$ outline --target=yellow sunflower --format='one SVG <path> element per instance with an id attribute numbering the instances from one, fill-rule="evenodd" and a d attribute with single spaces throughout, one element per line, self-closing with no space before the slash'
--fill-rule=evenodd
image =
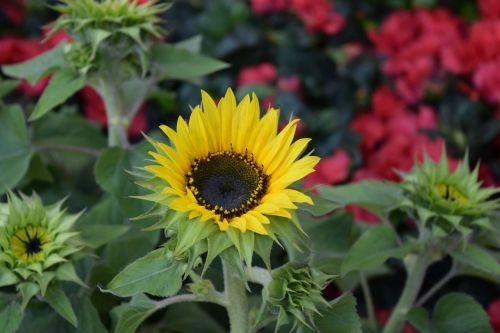
<path id="1" fill-rule="evenodd" d="M 190 220 L 197 219 L 203 222 L 216 224 L 222 232 L 235 228 L 243 233 L 249 231 L 262 235 L 272 234 L 272 217 L 291 218 L 290 211 L 297 208 L 296 203 L 312 203 L 311 198 L 289 186 L 314 171 L 314 167 L 319 161 L 319 157 L 302 154 L 311 139 L 303 138 L 293 142 L 298 120 L 290 120 L 282 130 L 278 132 L 279 110 L 271 108 L 261 117 L 258 98 L 254 94 L 245 96 L 238 104 L 232 90 L 228 89 L 226 94 L 217 104 L 206 92 L 202 91 L 202 105 L 194 107 L 188 122 L 180 116 L 175 129 L 163 125 L 160 128 L 170 140 L 170 145 L 152 140 L 157 152 L 150 152 L 156 163 L 144 168 L 163 181 L 161 192 L 163 203 L 172 210 L 184 214 Z"/>

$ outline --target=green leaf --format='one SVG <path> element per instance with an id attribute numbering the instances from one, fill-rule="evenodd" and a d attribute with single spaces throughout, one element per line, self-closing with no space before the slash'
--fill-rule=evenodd
<path id="1" fill-rule="evenodd" d="M 166 256 L 165 249 L 158 249 L 135 261 L 129 265 L 114 278 L 107 286 L 106 292 L 110 292 L 117 296 L 126 297 L 135 295 L 141 293 L 148 293 L 153 295 L 166 297 L 175 294 L 180 290 L 182 283 L 182 272 L 178 264 L 169 260 Z"/>
<path id="2" fill-rule="evenodd" d="M 45 299 L 50 306 L 59 314 L 74 326 L 77 327 L 78 323 L 77 319 L 70 302 L 66 295 L 58 285 L 51 285 L 47 290 L 45 295 Z"/>
<path id="3" fill-rule="evenodd" d="M 463 251 L 457 250 L 451 252 L 450 255 L 456 260 L 461 263 L 487 273 L 487 274 L 500 275 L 500 265 L 494 257 L 485 249 L 475 245 L 468 244 Z"/>
<path id="4" fill-rule="evenodd" d="M 490 325 L 488 316 L 482 307 L 471 297 L 465 294 L 459 293 L 451 293 L 442 297 L 437 303 L 434 309 L 432 322 L 433 328 L 433 332 L 438 333 L 472 333 L 492 333 L 492 329 Z"/>
<path id="5" fill-rule="evenodd" d="M 311 196 L 314 203 L 313 205 L 305 204 L 299 204 L 299 208 L 310 213 L 314 216 L 322 216 L 331 212 L 336 209 L 343 206 L 339 204 L 323 198 L 319 196 Z"/>
<path id="6" fill-rule="evenodd" d="M 5 191 L 16 186 L 26 173 L 28 169 L 31 157 L 33 153 L 30 144 L 24 114 L 19 106 L 13 106 L 0 111 L 0 194 L 5 193 Z"/>
<path id="7" fill-rule="evenodd" d="M 39 286 L 35 283 L 31 282 L 22 282 L 24 283 L 20 283 L 17 287 L 22 297 L 21 307 L 24 311 L 29 302 L 40 290 Z"/>
<path id="8" fill-rule="evenodd" d="M 201 55 L 187 51 L 184 47 L 177 47 L 173 45 L 162 43 L 164 44 L 155 44 L 152 49 L 152 57 L 154 62 L 161 66 L 165 78 L 186 80 L 187 79 L 194 79 L 217 71 L 228 67 L 228 64 L 207 56 Z"/>
<path id="9" fill-rule="evenodd" d="M 343 205 L 355 204 L 368 210 L 379 216 L 383 216 L 385 212 L 398 204 L 402 195 L 402 188 L 398 184 L 387 182 L 369 180 L 351 184 L 331 187 L 322 185 L 317 187 L 320 194 L 320 196 L 335 203 Z"/>
<path id="10" fill-rule="evenodd" d="M 111 313 L 112 315 L 114 326 L 113 333 L 135 333 L 140 324 L 148 317 L 157 310 L 156 305 L 152 302 L 144 295 L 140 294 L 141 295 L 134 296 L 131 301 L 114 308 Z"/>
<path id="11" fill-rule="evenodd" d="M 29 119 L 31 121 L 38 119 L 57 106 L 63 103 L 76 92 L 83 88 L 86 82 L 86 78 L 82 76 L 76 75 L 69 69 L 63 69 L 56 72 L 45 89 Z"/>
<path id="12" fill-rule="evenodd" d="M 0 308 L 0 332 L 5 333 L 12 333 L 16 332 L 21 322 L 23 317 L 23 313 L 22 309 L 21 304 L 17 303 L 10 303 L 4 307 Z"/>
<path id="13" fill-rule="evenodd" d="M 179 42 L 175 44 L 175 47 L 179 49 L 183 49 L 188 51 L 191 53 L 197 54 L 201 52 L 202 41 L 203 37 L 200 35 L 196 35 L 192 37 Z"/>
<path id="14" fill-rule="evenodd" d="M 129 230 L 129 226 L 119 225 L 81 225 L 80 237 L 83 242 L 90 247 L 97 248 L 108 243 L 108 242 L 117 238 L 124 234 Z"/>
<path id="15" fill-rule="evenodd" d="M 28 80 L 31 84 L 35 84 L 37 82 L 43 77 L 53 72 L 57 68 L 63 67 L 66 65 L 64 55 L 64 49 L 68 43 L 63 42 L 52 49 L 36 57 L 18 64 L 3 66 L 2 69 L 4 73 L 12 77 L 20 78 Z"/>
<path id="16" fill-rule="evenodd" d="M 182 221 L 179 225 L 177 236 L 177 243 L 175 248 L 174 253 L 179 255 L 190 249 L 193 245 L 202 240 L 217 232 L 218 228 L 215 224 L 208 221 L 201 221 L 197 219 Z"/>
<path id="17" fill-rule="evenodd" d="M 99 315 L 89 298 L 85 297 L 84 299 L 76 298 L 72 299 L 79 325 L 77 332 L 80 333 L 107 333 L 108 331 L 100 320 Z"/>
<path id="18" fill-rule="evenodd" d="M 72 262 L 67 262 L 58 266 L 56 272 L 56 276 L 57 280 L 64 281 L 68 281 L 76 283 L 80 285 L 80 286 L 87 287 L 77 274 L 74 267 Z"/>
<path id="19" fill-rule="evenodd" d="M 431 332 L 430 328 L 430 324 L 429 317 L 427 310 L 422 307 L 416 307 L 411 310 L 408 314 L 407 318 L 409 323 L 414 327 L 421 333 L 429 333 Z"/>
<path id="20" fill-rule="evenodd" d="M 330 302 L 331 307 L 321 312 L 322 313 L 314 318 L 315 325 L 319 332 L 324 333 L 361 333 L 361 322 L 356 309 L 356 299 L 349 293 Z M 308 328 L 302 327 L 300 333 L 311 333 L 316 332 Z"/>
<path id="21" fill-rule="evenodd" d="M 0 78 L 0 99 L 4 97 L 14 90 L 19 84 L 19 81 L 15 80 L 1 80 Z"/>
<path id="22" fill-rule="evenodd" d="M 16 275 L 9 269 L 3 266 L 0 266 L 0 287 L 2 287 L 12 285 L 18 282 L 18 279 Z"/>
<path id="23" fill-rule="evenodd" d="M 363 271 L 371 269 L 383 264 L 388 259 L 392 257 L 401 257 L 408 253 L 409 249 L 409 246 L 398 247 L 396 241 L 396 235 L 394 231 L 391 227 L 384 225 L 379 225 L 368 230 L 355 242 L 342 265 L 341 270 L 342 275 L 354 270 L 358 270 Z"/>

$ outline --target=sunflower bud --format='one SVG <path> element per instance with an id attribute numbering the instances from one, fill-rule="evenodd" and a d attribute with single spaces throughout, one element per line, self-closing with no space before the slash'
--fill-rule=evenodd
<path id="1" fill-rule="evenodd" d="M 53 8 L 62 14 L 53 24 L 49 36 L 63 30 L 67 32 L 75 42 L 84 46 L 73 47 L 73 58 L 81 59 L 81 50 L 90 50 L 91 52 L 85 54 L 85 68 L 92 68 L 99 69 L 96 59 L 105 59 L 99 64 L 106 67 L 110 64 L 122 64 L 126 62 L 132 64 L 141 64 L 143 73 L 146 69 L 146 58 L 145 54 L 152 39 L 161 37 L 165 32 L 158 26 L 161 21 L 159 14 L 168 9 L 169 5 L 153 0 L 140 4 L 136 1 L 122 0 L 105 0 L 101 1 L 87 0 L 62 0 L 60 4 Z M 92 65 L 87 64 L 92 60 Z"/>
<path id="2" fill-rule="evenodd" d="M 0 204 L 0 286 L 17 285 L 23 296 L 23 306 L 26 306 L 30 298 L 38 293 L 44 295 L 49 285 L 58 280 L 71 281 L 84 285 L 78 277 L 70 260 L 72 255 L 83 248 L 77 238 L 78 232 L 73 231 L 73 226 L 80 214 L 69 215 L 61 208 L 63 201 L 45 207 L 38 196 L 34 194 L 30 197 L 23 195 L 19 197 L 12 193 L 8 193 L 8 204 Z M 30 293 L 21 292 L 25 286 L 29 286 Z"/>
<path id="3" fill-rule="evenodd" d="M 467 155 L 455 170 L 451 172 L 445 152 L 439 162 L 435 163 L 428 156 L 424 156 L 424 162 L 420 165 L 416 165 L 411 172 L 403 175 L 403 186 L 407 192 L 403 205 L 415 210 L 419 219 L 427 228 L 431 229 L 435 236 L 445 236 L 457 231 L 466 237 L 475 228 L 490 227 L 490 217 L 494 210 L 500 207 L 498 199 L 491 199 L 500 190 L 493 188 L 481 188 L 481 183 L 478 179 L 478 165 L 470 172 Z"/>
<path id="4" fill-rule="evenodd" d="M 313 269 L 306 265 L 290 263 L 273 272 L 271 281 L 267 288 L 268 296 L 270 304 L 279 308 L 278 321 L 277 325 L 279 326 L 287 323 L 290 316 L 293 318 L 293 323 L 294 329 L 300 323 L 310 327 L 313 325 L 313 317 L 315 313 L 319 313 L 320 309 L 329 306 L 328 302 L 322 297 L 322 290 L 331 277 L 318 270 Z"/>

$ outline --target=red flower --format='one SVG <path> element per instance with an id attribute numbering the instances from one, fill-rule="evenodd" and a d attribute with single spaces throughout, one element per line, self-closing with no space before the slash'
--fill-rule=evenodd
<path id="1" fill-rule="evenodd" d="M 376 312 L 376 318 L 379 323 L 379 324 L 384 325 L 386 324 L 390 317 L 390 313 L 388 310 L 384 309 L 377 309 Z M 404 333 L 418 333 L 418 331 L 413 328 L 409 323 L 405 323 L 403 330 Z"/>
<path id="2" fill-rule="evenodd" d="M 341 15 L 334 11 L 331 3 L 327 0 L 292 0 L 292 8 L 302 21 L 310 32 L 319 32 L 328 35 L 333 35 L 339 32 L 345 26 L 345 20 Z"/>
<path id="3" fill-rule="evenodd" d="M 291 92 L 296 94 L 300 94 L 301 86 L 301 82 L 300 77 L 296 75 L 291 75 L 293 76 L 284 77 L 280 77 L 277 84 L 278 88 L 283 91 Z"/>
<path id="4" fill-rule="evenodd" d="M 239 73 L 237 81 L 239 86 L 254 84 L 265 84 L 269 83 L 273 81 L 277 78 L 277 71 L 274 65 L 270 63 L 265 62 L 257 65 L 243 68 Z"/>
<path id="5" fill-rule="evenodd" d="M 91 121 L 99 123 L 106 128 L 107 125 L 107 119 L 106 115 L 105 106 L 99 94 L 93 89 L 89 87 L 86 87 L 81 90 L 80 95 L 83 99 L 83 111 L 86 117 Z M 132 139 L 141 136 L 141 132 L 147 131 L 147 118 L 146 114 L 145 105 L 143 105 L 132 121 L 132 122 L 129 128 L 129 135 Z"/>
<path id="6" fill-rule="evenodd" d="M 478 5 L 482 16 L 486 18 L 500 18 L 500 2 L 497 0 L 478 0 Z"/>
<path id="7" fill-rule="evenodd" d="M 480 94 L 486 98 L 489 102 L 496 103 L 500 103 L 500 78 L 498 74 L 500 69 L 500 59 L 480 65 L 473 75 L 473 81 Z"/>
<path id="8" fill-rule="evenodd" d="M 374 115 L 370 113 L 360 113 L 351 123 L 351 128 L 360 135 L 361 135 L 362 139 L 361 148 L 366 152 L 371 151 L 382 140 L 385 135 L 385 127 L 383 123 L 379 118 Z"/>
<path id="9" fill-rule="evenodd" d="M 490 322 L 493 328 L 495 333 L 500 333 L 500 299 L 498 299 L 489 304 L 488 309 L 487 311 L 490 318 Z"/>
<path id="10" fill-rule="evenodd" d="M 336 184 L 347 180 L 349 173 L 350 168 L 351 160 L 349 156 L 345 151 L 341 150 L 337 150 L 333 155 L 322 159 L 316 167 L 316 171 L 305 178 L 305 186 L 309 188 L 319 184 Z"/>
<path id="11" fill-rule="evenodd" d="M 367 34 L 374 43 L 378 52 L 389 57 L 383 67 L 384 74 L 394 77 L 397 91 L 402 97 L 411 102 L 416 102 L 421 98 L 426 88 L 436 80 L 442 81 L 444 77 L 440 61 L 442 50 L 451 45 L 455 45 L 457 40 L 461 39 L 461 21 L 447 10 L 438 8 L 433 10 L 418 9 L 411 11 L 395 11 L 384 21 L 379 29 L 371 31 Z"/>
<path id="12" fill-rule="evenodd" d="M 387 119 L 402 115 L 406 112 L 406 103 L 400 98 L 388 87 L 384 85 L 378 88 L 374 93 L 372 97 L 372 105 L 373 113 L 377 116 L 383 119 Z"/>
<path id="13" fill-rule="evenodd" d="M 252 11 L 257 14 L 262 14 L 274 12 L 278 12 L 288 10 L 291 4 L 291 0 L 251 0 L 251 3 Z"/>
<path id="14" fill-rule="evenodd" d="M 360 222 L 371 224 L 377 224 L 381 223 L 381 222 L 380 218 L 369 211 L 365 209 L 358 206 L 353 205 L 350 205 L 346 206 L 346 211 L 350 212 L 353 216 L 355 221 Z"/>
<path id="15" fill-rule="evenodd" d="M 12 23 L 17 24 L 21 24 L 25 19 L 25 4 L 23 0 L 2 0 L 0 3 L 0 10 Z"/>

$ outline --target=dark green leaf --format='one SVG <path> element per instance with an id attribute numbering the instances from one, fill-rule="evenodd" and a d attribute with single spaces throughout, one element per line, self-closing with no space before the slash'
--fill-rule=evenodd
<path id="1" fill-rule="evenodd" d="M 179 265 L 167 258 L 164 249 L 158 249 L 137 260 L 129 265 L 114 278 L 107 286 L 106 291 L 110 292 L 118 296 L 125 297 L 132 296 L 141 293 L 148 293 L 153 295 L 166 297 L 175 294 L 181 288 L 182 282 L 182 272 Z"/>
<path id="2" fill-rule="evenodd" d="M 24 116 L 23 112 L 19 106 L 14 106 L 0 111 L 0 194 L 13 187 L 21 180 L 27 171 L 32 154 Z"/>
<path id="3" fill-rule="evenodd" d="M 368 180 L 357 183 L 346 185 L 330 187 L 331 186 L 319 186 L 318 189 L 320 196 L 337 204 L 344 205 L 354 204 L 362 207 L 380 216 L 383 216 L 387 210 L 392 208 L 399 203 L 402 193 L 402 188 L 398 185 L 394 183 Z"/>
<path id="4" fill-rule="evenodd" d="M 97 248 L 119 237 L 129 230 L 129 226 L 119 225 L 90 225 L 88 226 L 83 226 L 80 232 L 80 237 L 84 243 L 91 247 Z"/>
<path id="5" fill-rule="evenodd" d="M 63 42 L 52 49 L 36 57 L 18 64 L 3 66 L 2 69 L 4 73 L 12 77 L 20 78 L 28 80 L 30 83 L 34 84 L 42 78 L 52 72 L 56 68 L 65 66 L 64 49 L 67 43 Z"/>
<path id="6" fill-rule="evenodd" d="M 362 271 L 371 269 L 383 264 L 388 259 L 392 257 L 401 257 L 408 253 L 409 246 L 399 247 L 396 242 L 396 236 L 395 232 L 391 227 L 384 225 L 379 225 L 368 230 L 354 243 L 342 265 L 341 271 L 343 275 L 354 270 L 360 270 Z"/>
<path id="7" fill-rule="evenodd" d="M 78 323 L 76 316 L 74 312 L 71 304 L 69 300 L 61 288 L 57 285 L 50 285 L 45 294 L 45 298 L 48 304 L 59 314 L 74 326 L 77 327 Z"/>
<path id="8" fill-rule="evenodd" d="M 63 69 L 56 72 L 45 89 L 29 119 L 32 121 L 38 119 L 57 106 L 65 102 L 70 97 L 78 91 L 85 85 L 86 81 L 85 77 L 77 75 L 69 69 Z"/>
<path id="9" fill-rule="evenodd" d="M 418 308 L 413 308 L 408 314 L 408 322 L 414 327 L 421 333 L 429 333 L 431 332 L 430 327 L 429 315 L 426 309 L 425 309 L 421 307 L 416 307 Z"/>
<path id="10" fill-rule="evenodd" d="M 165 325 L 168 329 L 176 332 L 191 333 L 222 333 L 227 332 L 217 321 L 212 318 L 196 304 L 192 303 L 186 303 L 182 304 L 178 304 L 170 307 L 164 318 Z M 196 317 L 196 321 L 192 319 Z"/>
<path id="11" fill-rule="evenodd" d="M 187 51 L 184 47 L 177 47 L 167 44 L 156 44 L 152 50 L 152 56 L 154 61 L 161 66 L 165 78 L 174 79 L 192 79 L 200 77 L 228 67 L 228 64 L 212 58 Z"/>
<path id="12" fill-rule="evenodd" d="M 475 245 L 468 244 L 463 251 L 459 250 L 455 250 L 450 253 L 453 258 L 461 263 L 482 271 L 488 274 L 500 275 L 500 265 L 497 261 L 487 250 Z"/>
<path id="13" fill-rule="evenodd" d="M 22 320 L 23 316 L 23 312 L 20 303 L 9 303 L 4 306 L 0 308 L 0 332 L 5 333 L 11 333 L 16 332 Z"/>
<path id="14" fill-rule="evenodd" d="M 149 316 L 157 310 L 156 305 L 143 295 L 138 295 L 133 297 L 131 301 L 114 308 L 111 312 L 114 324 L 113 333 L 135 333 L 140 324 Z"/>
<path id="15" fill-rule="evenodd" d="M 465 294 L 459 293 L 451 293 L 442 297 L 437 303 L 434 309 L 432 322 L 433 328 L 433 332 L 438 333 L 493 333 L 489 323 L 489 319 L 483 308 L 471 297 Z"/>

